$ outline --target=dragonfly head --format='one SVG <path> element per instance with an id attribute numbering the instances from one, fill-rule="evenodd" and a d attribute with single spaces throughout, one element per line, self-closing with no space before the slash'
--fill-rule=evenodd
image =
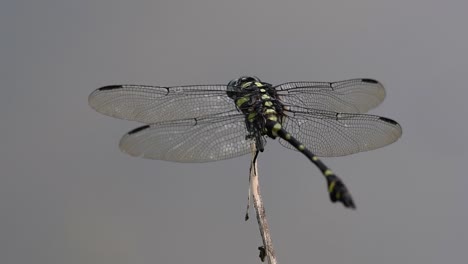
<path id="1" fill-rule="evenodd" d="M 237 92 L 241 92 L 243 89 L 251 87 L 251 85 L 257 83 L 261 83 L 261 81 L 258 77 L 252 76 L 243 76 L 236 79 L 230 81 L 227 86 L 227 93 L 229 97 L 235 99 L 236 96 L 235 96 Z"/>

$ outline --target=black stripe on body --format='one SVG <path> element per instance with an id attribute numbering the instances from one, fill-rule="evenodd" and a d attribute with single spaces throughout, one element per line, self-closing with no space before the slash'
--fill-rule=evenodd
<path id="1" fill-rule="evenodd" d="M 278 136 L 289 143 L 302 153 L 313 163 L 317 166 L 325 177 L 327 181 L 328 189 L 330 196 L 331 201 L 334 202 L 338 201 L 342 203 L 345 207 L 354 209 L 356 208 L 351 195 L 344 184 L 339 177 L 334 174 L 320 159 L 295 138 L 285 130 L 282 127 L 280 123 L 271 120 L 267 120 L 266 124 L 266 128 L 273 137 Z"/>

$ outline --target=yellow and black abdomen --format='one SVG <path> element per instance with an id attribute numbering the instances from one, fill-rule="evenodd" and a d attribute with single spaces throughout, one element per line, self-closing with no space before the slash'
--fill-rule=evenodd
<path id="1" fill-rule="evenodd" d="M 316 165 L 325 177 L 327 183 L 329 195 L 332 202 L 342 202 L 345 207 L 351 208 L 355 209 L 355 205 L 352 198 L 350 193 L 340 178 L 334 174 L 332 170 L 330 169 L 314 154 L 303 144 L 295 138 L 288 132 L 283 128 L 281 123 L 271 120 L 267 120 L 265 126 L 269 136 L 273 138 L 279 137 L 286 141 L 290 144 L 300 152 L 304 154 L 310 161 Z"/>

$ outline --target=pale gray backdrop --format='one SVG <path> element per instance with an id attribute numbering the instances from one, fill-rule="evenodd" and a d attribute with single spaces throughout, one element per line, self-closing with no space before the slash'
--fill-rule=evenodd
<path id="1" fill-rule="evenodd" d="M 167 85 L 224 83 L 243 74 L 253 74 L 272 84 L 296 80 L 332 81 L 360 77 L 377 78 L 387 87 L 387 99 L 372 113 L 393 118 L 402 124 L 403 136 L 398 142 L 383 149 L 341 158 L 325 159 L 326 163 L 344 179 L 354 196 L 359 210 L 351 211 L 330 203 L 322 177 L 318 170 L 300 154 L 283 148 L 272 140 L 260 158 L 261 182 L 274 243 L 280 263 L 367 263 L 371 264 L 420 263 L 465 263 L 468 249 L 467 177 L 468 117 L 467 99 L 468 51 L 468 2 L 464 0 L 320 1 L 293 0 L 289 1 L 245 0 L 128 1 L 106 0 L 86 1 L 6 0 L 0 4 L 1 149 L 0 154 L 0 262 L 4 264 L 147 263 L 259 263 L 257 247 L 261 244 L 256 221 L 243 222 L 247 191 L 249 157 L 204 164 L 181 164 L 132 158 L 121 153 L 117 144 L 121 136 L 140 124 L 115 119 L 98 114 L 88 106 L 87 97 L 96 87 L 119 83 Z"/>

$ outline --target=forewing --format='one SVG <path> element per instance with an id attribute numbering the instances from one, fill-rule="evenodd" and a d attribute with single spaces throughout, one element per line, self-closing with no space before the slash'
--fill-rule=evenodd
<path id="1" fill-rule="evenodd" d="M 197 85 L 173 87 L 146 86 L 140 85 L 113 85 L 100 88 L 91 93 L 89 97 L 89 103 L 92 108 L 103 114 L 117 118 L 136 121 L 148 124 L 171 120 L 187 119 L 227 112 L 235 109 L 235 103 L 226 95 L 226 85 Z"/>
<path id="2" fill-rule="evenodd" d="M 290 82 L 279 85 L 275 87 L 278 91 L 282 102 L 287 106 L 289 105 L 335 112 L 360 113 L 364 113 L 374 108 L 384 100 L 385 96 L 385 91 L 383 85 L 378 81 L 370 79 L 352 79 L 336 82 Z"/>
<path id="3" fill-rule="evenodd" d="M 182 120 L 165 122 L 143 126 L 132 131 L 123 136 L 120 142 L 120 149 L 124 152 L 132 156 L 137 156 L 152 159 L 181 162 L 206 162 L 232 158 L 246 154 L 250 152 L 250 145 L 251 141 L 246 139 L 247 132 L 245 124 L 245 118 L 241 113 L 236 115 L 215 117 L 211 118 Z"/>
<path id="4" fill-rule="evenodd" d="M 354 153 L 376 149 L 385 146 L 394 142 L 401 136 L 402 132 L 401 126 L 396 122 L 387 118 L 372 115 L 360 114 L 338 113 L 326 111 L 319 111 L 312 109 L 293 108 L 283 122 L 283 127 L 294 137 L 312 151 L 315 155 L 325 157 L 349 155 Z M 287 148 L 294 149 L 291 145 L 280 138 L 280 143 Z"/>

